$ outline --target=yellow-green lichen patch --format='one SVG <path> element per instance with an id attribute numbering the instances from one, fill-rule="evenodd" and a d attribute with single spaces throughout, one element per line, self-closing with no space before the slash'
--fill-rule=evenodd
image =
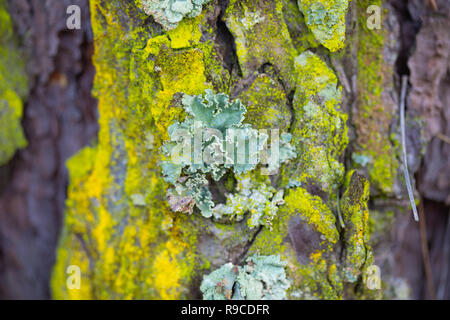
<path id="1" fill-rule="evenodd" d="M 343 196 L 342 208 L 342 212 L 345 228 L 345 241 L 344 245 L 345 249 L 344 266 L 344 279 L 352 284 L 357 281 L 366 266 L 371 265 L 372 255 L 369 243 L 369 227 L 368 229 L 369 213 L 367 203 L 369 196 L 369 182 L 355 171 L 351 171 L 347 173 L 347 188 Z"/>
<path id="2" fill-rule="evenodd" d="M 388 194 L 392 192 L 399 165 L 396 155 L 395 141 L 391 138 L 390 129 L 396 108 L 396 104 L 389 91 L 394 92 L 393 78 L 386 75 L 392 74 L 393 61 L 389 62 L 386 51 L 388 32 L 385 28 L 371 30 L 367 27 L 366 10 L 369 5 L 375 5 L 382 6 L 383 1 L 379 0 L 375 1 L 358 1 L 357 12 L 359 17 L 358 22 L 357 56 L 358 62 L 358 109 L 354 117 L 357 136 L 357 144 L 354 159 L 362 156 L 368 160 L 365 166 L 368 170 L 371 185 L 382 193 Z M 355 162 L 355 166 L 364 167 Z"/>
<path id="3" fill-rule="evenodd" d="M 167 49 L 163 47 L 155 62 L 155 68 L 159 74 L 159 78 L 162 88 L 156 94 L 156 99 L 150 106 L 152 114 L 161 133 L 165 135 L 166 129 L 171 123 L 174 118 L 170 113 L 177 111 L 168 107 L 175 93 L 200 94 L 204 89 L 208 87 L 204 73 L 204 69 L 203 54 L 201 50 L 197 49 L 190 49 L 185 51 L 177 52 Z"/>
<path id="4" fill-rule="evenodd" d="M 237 54 L 243 75 L 246 77 L 265 64 L 269 63 L 275 66 L 284 82 L 289 86 L 293 86 L 292 75 L 293 59 L 296 55 L 296 51 L 292 44 L 288 30 L 283 17 L 281 0 L 269 1 L 253 1 L 247 0 L 241 1 L 231 0 L 224 17 L 227 25 L 230 30 L 235 37 Z"/>
<path id="5" fill-rule="evenodd" d="M 139 65 L 149 67 L 145 72 L 150 72 L 150 83 L 156 83 L 156 87 L 147 95 L 154 98 L 149 101 L 150 109 L 161 135 L 167 139 L 167 128 L 175 119 L 179 119 L 182 108 L 174 107 L 172 103 L 175 94 L 183 92 L 194 95 L 202 93 L 207 88 L 214 88 L 228 91 L 228 75 L 219 61 L 212 40 L 214 30 L 206 26 L 204 13 L 195 18 L 183 20 L 176 29 L 172 30 L 165 34 L 148 39 L 144 52 L 144 57 L 148 62 L 142 60 Z M 206 40 L 199 41 L 203 34 Z"/>
<path id="6" fill-rule="evenodd" d="M 182 259 L 183 255 L 183 247 L 176 241 L 169 241 L 165 245 L 165 247 L 155 258 L 153 266 L 155 276 L 152 285 L 159 289 L 161 299 L 172 299 L 180 295 L 179 289 L 179 285 L 183 278 L 189 276 L 185 271 L 187 262 Z"/>
<path id="7" fill-rule="evenodd" d="M 308 224 L 313 225 L 318 232 L 322 234 L 330 246 L 336 244 L 339 238 L 339 235 L 336 228 L 336 223 L 334 214 L 331 211 L 319 197 L 310 195 L 304 188 L 297 188 L 289 192 L 285 199 L 285 205 L 289 210 L 293 210 L 298 213 L 301 217 L 305 219 Z"/>
<path id="8" fill-rule="evenodd" d="M 337 85 L 337 79 L 335 75 L 321 59 L 313 53 L 306 51 L 295 59 L 297 77 L 297 88 L 294 96 L 293 105 L 295 116 L 295 121 L 292 128 L 293 139 L 298 155 L 298 163 L 294 166 L 287 165 L 284 174 L 284 183 L 298 185 L 311 181 L 326 192 L 337 186 L 343 178 L 344 168 L 339 159 L 348 142 L 346 121 L 348 116 L 340 111 L 341 95 L 341 89 Z"/>
<path id="9" fill-rule="evenodd" d="M 77 189 L 79 185 L 83 185 L 93 168 L 95 159 L 96 148 L 86 147 L 78 152 L 77 154 L 67 161 L 67 166 L 69 170 L 71 185 L 68 191 L 70 197 L 75 201 L 80 201 L 80 204 L 86 212 L 83 221 L 79 219 L 70 212 L 66 212 L 63 230 L 57 253 L 58 258 L 54 267 L 51 282 L 54 299 L 89 299 L 93 297 L 92 289 L 89 277 L 92 260 L 88 252 L 84 249 L 85 243 L 82 235 L 86 230 L 86 224 L 94 220 L 93 216 L 87 213 L 91 210 L 90 205 L 86 198 L 80 196 Z M 75 266 L 79 268 L 81 277 L 80 282 L 80 289 L 76 289 L 68 290 L 66 282 L 69 275 L 66 273 L 69 266 Z M 70 201 L 66 204 L 70 207 Z M 73 241 L 78 237 L 79 241 Z M 69 246 L 71 250 L 66 250 Z M 93 189 L 92 192 L 97 192 Z"/>
<path id="10" fill-rule="evenodd" d="M 290 291 L 290 299 L 315 300 L 338 300 L 343 299 L 343 290 L 342 281 L 337 264 L 332 260 L 327 260 L 319 256 L 323 253 L 319 252 L 315 255 L 317 256 L 316 261 L 304 266 L 295 266 L 293 277 L 294 284 Z"/>
<path id="11" fill-rule="evenodd" d="M 283 12 L 287 27 L 289 31 L 292 42 L 298 53 L 300 54 L 309 49 L 316 48 L 320 46 L 320 42 L 315 38 L 314 34 L 310 31 L 306 25 L 304 15 L 300 12 L 299 7 L 296 0 L 283 0 Z"/>
<path id="12" fill-rule="evenodd" d="M 5 0 L 0 0 L 0 166 L 9 161 L 17 149 L 24 148 L 27 144 L 21 124 L 23 109 L 23 102 L 28 90 L 24 59 L 18 48 L 16 39 L 13 34 L 12 22 L 8 13 Z"/>
<path id="13" fill-rule="evenodd" d="M 315 299 L 313 298 L 332 299 L 340 298 L 341 293 L 340 280 L 335 260 L 335 249 L 339 236 L 335 223 L 335 216 L 319 197 L 310 195 L 304 188 L 297 188 L 288 191 L 284 199 L 285 203 L 281 208 L 277 219 L 273 224 L 272 230 L 263 229 L 255 239 L 249 253 L 269 254 L 275 252 L 281 254 L 282 259 L 288 261 L 288 277 L 294 281 L 290 291 L 290 298 Z"/>
<path id="14" fill-rule="evenodd" d="M 180 116 L 183 110 L 171 105 L 177 92 L 199 93 L 209 86 L 205 77 L 205 55 L 196 45 L 200 46 L 198 36 L 194 36 L 189 43 L 181 43 L 182 35 L 173 30 L 169 35 L 160 33 L 155 25 L 140 22 L 143 14 L 131 3 L 91 0 L 91 16 L 95 42 L 94 64 L 97 70 L 94 93 L 99 98 L 100 126 L 98 144 L 95 149 L 85 149 L 68 162 L 70 181 L 65 223 L 52 280 L 53 293 L 54 297 L 109 299 L 174 299 L 186 297 L 193 276 L 195 263 L 205 263 L 196 259 L 196 230 L 181 230 L 177 220 L 169 209 L 165 195 L 167 187 L 162 178 L 158 164 L 160 157 L 158 150 L 161 145 L 169 123 Z M 82 291 L 76 293 L 65 286 L 65 270 L 70 265 L 79 265 L 82 272 Z M 180 33 L 187 32 L 181 26 Z M 129 21 L 121 18 L 130 17 Z"/>
<path id="15" fill-rule="evenodd" d="M 251 124 L 255 129 L 278 129 L 283 132 L 287 132 L 290 126 L 291 120 L 291 113 L 288 107 L 286 94 L 280 84 L 279 84 L 269 76 L 266 74 L 260 74 L 248 89 L 243 92 L 239 97 L 242 102 L 247 106 L 246 122 Z"/>
<path id="16" fill-rule="evenodd" d="M 176 30 L 172 30 L 167 33 L 171 41 L 171 47 L 174 49 L 178 49 L 190 47 L 194 45 L 199 43 L 202 35 L 200 28 L 200 26 L 203 16 L 199 15 L 198 17 L 190 19 L 183 20 L 179 25 Z"/>
<path id="17" fill-rule="evenodd" d="M 298 4 L 305 17 L 306 24 L 312 32 L 318 41 L 332 52 L 334 52 L 344 47 L 345 37 L 345 18 L 348 7 L 348 0 L 298 0 Z"/>

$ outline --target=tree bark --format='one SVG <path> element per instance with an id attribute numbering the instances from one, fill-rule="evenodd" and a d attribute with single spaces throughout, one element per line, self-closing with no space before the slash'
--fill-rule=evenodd
<path id="1" fill-rule="evenodd" d="M 448 255 L 444 245 L 448 241 L 449 153 L 449 42 L 450 5 L 444 0 L 436 1 L 438 12 L 425 1 L 352 1 L 342 16 L 339 8 L 325 8 L 331 20 L 345 23 L 345 47 L 337 28 L 328 36 L 315 11 L 292 0 L 208 1 L 198 16 L 186 17 L 174 26 L 150 13 L 145 1 L 110 1 L 104 0 L 50 1 L 19 0 L 7 3 L 20 49 L 25 55 L 29 82 L 22 123 L 29 144 L 0 168 L 2 176 L 0 195 L 0 298 L 174 299 L 202 298 L 201 280 L 228 262 L 241 267 L 253 255 L 280 256 L 290 286 L 286 293 L 289 299 L 449 298 Z M 259 167 L 249 173 L 251 181 L 258 181 L 285 195 L 271 224 L 249 228 L 247 212 L 242 221 L 224 221 L 203 217 L 197 208 L 191 215 L 171 210 L 169 184 L 162 175 L 161 148 L 169 140 L 168 127 L 187 118 L 181 96 L 204 94 L 207 88 L 239 100 L 247 107 L 244 122 L 256 129 L 279 129 L 290 134 L 298 156 L 282 165 L 275 175 L 260 177 Z M 399 118 L 400 78 L 409 75 L 406 121 L 408 163 L 416 197 L 423 203 L 420 223 L 413 221 L 402 170 Z M 238 194 L 236 174 L 230 173 L 216 183 L 208 177 L 214 200 L 223 203 L 229 194 Z M 74 3 L 82 8 L 82 30 L 66 30 L 66 7 Z M 367 8 L 373 4 L 381 6 L 381 30 L 369 30 Z M 68 266 L 81 268 L 81 289 L 67 288 Z M 381 269 L 381 289 L 374 289 L 369 284 L 374 265 Z M 340 1 L 318 1 L 326 6 Z M 66 158 L 70 181 L 67 187 Z"/>

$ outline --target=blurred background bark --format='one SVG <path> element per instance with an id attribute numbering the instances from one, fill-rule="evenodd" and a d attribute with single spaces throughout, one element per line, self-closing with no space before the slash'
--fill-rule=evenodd
<path id="1" fill-rule="evenodd" d="M 15 33 L 20 39 L 27 62 L 26 70 L 29 77 L 29 94 L 26 102 L 22 124 L 28 141 L 28 147 L 17 152 L 13 159 L 0 169 L 0 297 L 8 299 L 22 298 L 26 299 L 43 298 L 50 298 L 49 284 L 50 272 L 55 260 L 55 252 L 62 221 L 68 176 L 65 161 L 83 146 L 96 137 L 97 125 L 96 101 L 91 95 L 93 79 L 95 72 L 91 59 L 93 50 L 92 33 L 90 27 L 89 6 L 87 0 L 71 1 L 14 0 L 7 3 L 10 14 L 13 20 Z M 71 4 L 78 4 L 82 9 L 82 30 L 69 31 L 66 26 L 66 8 Z"/>

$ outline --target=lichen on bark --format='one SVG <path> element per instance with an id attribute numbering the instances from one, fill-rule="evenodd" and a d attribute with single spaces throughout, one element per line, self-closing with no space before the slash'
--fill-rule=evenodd
<path id="1" fill-rule="evenodd" d="M 25 60 L 23 54 L 18 47 L 18 41 L 14 34 L 12 23 L 11 19 L 7 10 L 7 4 L 5 0 L 1 0 L 0 3 L 0 165 L 6 164 L 12 157 L 17 150 L 26 146 L 27 142 L 22 127 L 21 122 L 23 111 L 23 102 L 27 94 L 28 89 L 27 84 L 27 77 L 25 71 Z"/>
<path id="2" fill-rule="evenodd" d="M 347 13 L 348 4 L 348 0 L 298 0 L 299 7 L 305 17 L 305 22 L 316 38 L 319 42 L 332 52 L 336 52 L 344 47 L 345 35 L 345 17 Z"/>
<path id="3" fill-rule="evenodd" d="M 286 299 L 286 291 L 289 287 L 290 283 L 286 276 L 285 270 L 286 262 L 281 260 L 279 256 L 263 256 L 255 255 L 247 258 L 245 266 L 235 266 L 230 263 L 223 265 L 220 269 L 216 270 L 204 277 L 200 288 L 203 294 L 204 299 L 209 300 L 262 300 L 279 300 Z"/>
<path id="4" fill-rule="evenodd" d="M 70 180 L 65 221 L 52 281 L 53 293 L 55 298 L 96 298 L 171 299 L 200 297 L 201 280 L 203 276 L 229 262 L 241 266 L 250 255 L 279 256 L 286 264 L 286 275 L 292 285 L 286 293 L 287 298 L 314 298 L 337 299 L 344 297 L 344 283 L 348 280 L 342 275 L 347 262 L 339 257 L 339 249 L 357 247 L 360 237 L 344 238 L 337 222 L 338 209 L 336 191 L 344 182 L 343 152 L 347 144 L 347 116 L 341 108 L 341 91 L 334 73 L 321 56 L 294 46 L 283 12 L 286 1 L 230 1 L 228 8 L 221 8 L 216 1 L 211 1 L 198 16 L 181 20 L 176 28 L 166 32 L 133 3 L 92 0 L 91 7 L 95 46 L 94 62 L 97 70 L 94 92 L 99 101 L 100 125 L 98 144 L 85 149 L 69 161 Z M 247 224 L 246 220 L 222 222 L 205 218 L 197 211 L 190 215 L 171 211 L 167 196 L 169 185 L 161 173 L 161 155 L 158 151 L 170 137 L 169 126 L 175 122 L 182 123 L 189 117 L 183 107 L 183 95 L 198 96 L 207 89 L 239 98 L 249 104 L 245 120 L 257 128 L 282 128 L 292 134 L 292 142 L 298 152 L 295 159 L 281 166 L 280 171 L 269 177 L 252 170 L 248 174 L 256 189 L 266 190 L 284 202 L 270 218 L 270 223 Z M 218 19 L 223 19 L 236 44 L 235 58 L 237 65 L 226 64 L 218 43 Z M 240 194 L 239 179 L 233 174 L 225 174 L 214 185 L 215 195 L 224 205 L 227 194 Z M 358 201 L 358 213 L 344 214 L 344 225 L 350 230 L 356 229 L 366 237 L 368 230 L 359 226 L 365 223 L 364 196 Z M 68 265 L 78 265 L 81 269 L 83 290 L 74 292 L 65 287 L 65 271 Z M 361 283 L 364 264 L 354 264 L 358 275 L 354 282 Z M 355 196 L 350 189 L 343 202 Z"/>
<path id="5" fill-rule="evenodd" d="M 179 22 L 185 17 L 191 18 L 199 15 L 202 10 L 202 6 L 211 0 L 142 0 L 138 0 L 138 2 L 146 13 L 153 16 L 156 22 L 160 23 L 166 30 L 170 30 L 176 28 Z"/>
<path id="6" fill-rule="evenodd" d="M 358 18 L 357 23 L 358 36 L 354 45 L 356 50 L 358 64 L 357 87 L 357 99 L 358 107 L 356 111 L 354 120 L 357 136 L 353 156 L 353 163 L 356 168 L 367 170 L 374 191 L 378 194 L 391 195 L 394 191 L 394 185 L 398 179 L 397 175 L 399 164 L 397 157 L 398 149 L 398 139 L 393 130 L 398 99 L 394 87 L 394 78 L 387 76 L 392 74 L 397 56 L 395 48 L 398 45 L 392 36 L 399 32 L 395 21 L 381 21 L 385 27 L 378 29 L 368 29 L 367 24 L 366 10 L 369 5 L 377 5 L 386 9 L 386 1 L 359 1 L 356 6 Z"/>

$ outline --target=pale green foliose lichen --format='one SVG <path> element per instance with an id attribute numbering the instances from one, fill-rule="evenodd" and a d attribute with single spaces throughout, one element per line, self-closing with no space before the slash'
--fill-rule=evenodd
<path id="1" fill-rule="evenodd" d="M 289 143 L 291 139 L 291 135 L 282 133 L 277 149 L 272 152 L 272 147 L 267 146 L 269 137 L 267 133 L 253 129 L 251 125 L 242 123 L 246 112 L 245 106 L 238 100 L 230 102 L 228 96 L 222 93 L 215 94 L 210 90 L 206 90 L 204 95 L 190 96 L 185 94 L 181 100 L 188 117 L 181 123 L 176 122 L 168 128 L 169 141 L 165 142 L 162 148 L 164 158 L 161 164 L 164 179 L 175 187 L 169 190 L 169 203 L 173 211 L 192 213 L 195 204 L 204 217 L 220 216 L 225 215 L 237 204 L 245 197 L 256 195 L 267 198 L 257 200 L 252 204 L 248 203 L 237 216 L 242 216 L 245 210 L 253 213 L 248 225 L 255 227 L 266 221 L 270 221 L 276 211 L 275 207 L 281 202 L 281 195 L 270 189 L 246 190 L 243 186 L 241 194 L 228 196 L 227 206 L 220 205 L 216 210 L 208 184 L 208 178 L 218 181 L 224 176 L 227 171 L 233 171 L 237 176 L 255 169 L 258 164 L 266 161 L 268 173 L 277 171 L 280 165 L 296 156 L 295 150 Z M 271 157 L 278 151 L 278 157 Z M 235 212 L 229 216 L 236 216 Z M 263 210 L 255 213 L 254 210 Z"/>
<path id="2" fill-rule="evenodd" d="M 218 220 L 225 217 L 235 218 L 237 222 L 244 218 L 245 213 L 249 212 L 250 216 L 247 222 L 250 229 L 263 225 L 271 228 L 272 224 L 272 220 L 276 217 L 278 210 L 278 206 L 284 203 L 283 197 L 284 193 L 283 190 L 277 190 L 266 183 L 256 182 L 248 175 L 241 175 L 236 177 L 238 181 L 236 189 L 238 193 L 231 193 L 227 195 L 226 204 L 218 204 L 213 209 L 213 215 Z"/>
<path id="3" fill-rule="evenodd" d="M 165 30 L 170 30 L 176 28 L 181 20 L 185 17 L 191 18 L 196 17 L 201 13 L 203 5 L 209 2 L 211 0 L 141 0 L 140 2 L 142 8 L 146 14 L 153 16 L 156 22 L 162 25 Z"/>
<path id="4" fill-rule="evenodd" d="M 348 0 L 298 0 L 298 4 L 305 17 L 306 24 L 318 41 L 332 52 L 334 52 L 340 49 L 344 46 L 345 36 L 345 17 L 348 6 Z"/>
<path id="5" fill-rule="evenodd" d="M 367 156 L 363 154 L 353 153 L 352 154 L 352 160 L 357 164 L 363 166 L 361 167 L 366 167 L 368 163 L 372 160 L 370 156 Z"/>
<path id="6" fill-rule="evenodd" d="M 276 255 L 264 256 L 255 255 L 247 258 L 245 266 L 235 266 L 231 263 L 227 263 L 217 270 L 204 277 L 200 289 L 205 300 L 279 300 L 286 299 L 286 291 L 291 285 L 290 281 L 286 278 L 285 267 L 287 263 L 281 260 L 280 256 Z"/>

